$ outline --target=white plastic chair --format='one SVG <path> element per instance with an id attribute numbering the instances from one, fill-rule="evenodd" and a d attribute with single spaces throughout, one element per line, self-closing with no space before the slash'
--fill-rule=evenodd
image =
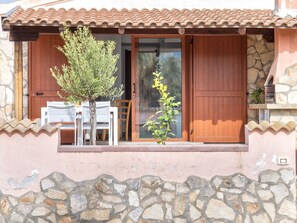
<path id="1" fill-rule="evenodd" d="M 111 122 L 110 105 L 110 101 L 99 101 L 101 102 L 96 102 L 96 129 L 108 129 L 109 131 L 109 145 L 112 145 L 112 127 Z M 89 102 L 86 102 L 82 104 L 82 130 L 90 130 L 91 127 L 90 122 L 90 111 Z"/>
<path id="2" fill-rule="evenodd" d="M 71 103 L 58 101 L 54 101 L 52 102 L 47 102 L 47 121 L 50 125 L 51 124 L 61 123 L 63 125 L 59 128 L 61 129 L 74 129 L 74 143 L 76 146 L 76 112 L 75 105 Z"/>

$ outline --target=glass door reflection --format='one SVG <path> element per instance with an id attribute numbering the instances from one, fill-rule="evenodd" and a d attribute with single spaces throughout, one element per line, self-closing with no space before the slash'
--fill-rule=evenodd
<path id="1" fill-rule="evenodd" d="M 168 90 L 171 96 L 174 96 L 176 101 L 182 101 L 182 42 L 180 38 L 137 38 L 135 41 L 135 52 L 134 56 L 135 64 L 135 82 L 133 87 L 135 91 L 134 97 L 135 99 L 135 124 L 136 138 L 141 139 L 153 138 L 151 134 L 144 126 L 148 118 L 155 114 L 160 108 L 159 100 L 160 96 L 156 89 L 152 88 L 153 82 L 153 73 L 157 70 L 161 71 L 164 78 L 162 82 L 168 86 Z M 176 138 L 182 138 L 182 112 L 181 105 L 178 109 L 179 113 L 176 117 L 177 123 L 172 124 L 171 128 Z"/>

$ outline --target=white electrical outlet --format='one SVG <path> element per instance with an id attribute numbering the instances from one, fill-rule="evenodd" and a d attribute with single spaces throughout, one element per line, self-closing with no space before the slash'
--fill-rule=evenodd
<path id="1" fill-rule="evenodd" d="M 287 157 L 278 157 L 278 165 L 283 166 L 289 165 L 289 158 Z"/>

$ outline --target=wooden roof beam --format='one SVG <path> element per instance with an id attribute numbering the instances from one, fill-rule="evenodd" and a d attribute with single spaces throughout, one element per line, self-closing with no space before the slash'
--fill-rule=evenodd
<path id="1" fill-rule="evenodd" d="M 36 32 L 30 33 L 14 31 L 10 31 L 9 40 L 12 41 L 16 42 L 21 41 L 36 41 L 39 37 L 39 33 L 34 33 Z"/>
<path id="2" fill-rule="evenodd" d="M 178 28 L 124 28 L 124 34 L 165 34 L 196 35 L 240 35 L 242 28 L 192 28 L 184 29 L 184 34 L 180 34 Z M 38 38 L 40 33 L 44 33 L 48 34 L 53 33 L 59 33 L 63 30 L 56 26 L 12 26 L 10 32 L 10 41 L 36 41 Z M 266 28 L 245 28 L 245 35 L 263 35 L 265 39 L 271 42 L 274 38 L 274 29 Z M 90 27 L 92 33 L 101 34 L 116 34 L 120 35 L 118 28 L 106 28 Z M 71 27 L 72 31 L 76 29 L 76 27 Z"/>

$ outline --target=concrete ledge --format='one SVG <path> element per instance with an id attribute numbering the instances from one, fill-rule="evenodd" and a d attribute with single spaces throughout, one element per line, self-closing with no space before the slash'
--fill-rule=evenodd
<path id="1" fill-rule="evenodd" d="M 103 145 L 89 146 L 80 146 L 64 145 L 58 146 L 58 152 L 96 152 L 100 153 L 105 152 L 248 152 L 248 145 L 244 144 L 197 144 L 192 143 L 186 144 L 180 143 L 182 144 L 170 144 L 162 146 L 154 144 L 123 143 L 125 144 L 114 146 Z"/>
<path id="2" fill-rule="evenodd" d="M 296 109 L 297 111 L 297 104 L 249 104 L 248 107 L 250 109 L 259 109 L 276 110 L 282 110 L 280 109 L 292 110 Z"/>

